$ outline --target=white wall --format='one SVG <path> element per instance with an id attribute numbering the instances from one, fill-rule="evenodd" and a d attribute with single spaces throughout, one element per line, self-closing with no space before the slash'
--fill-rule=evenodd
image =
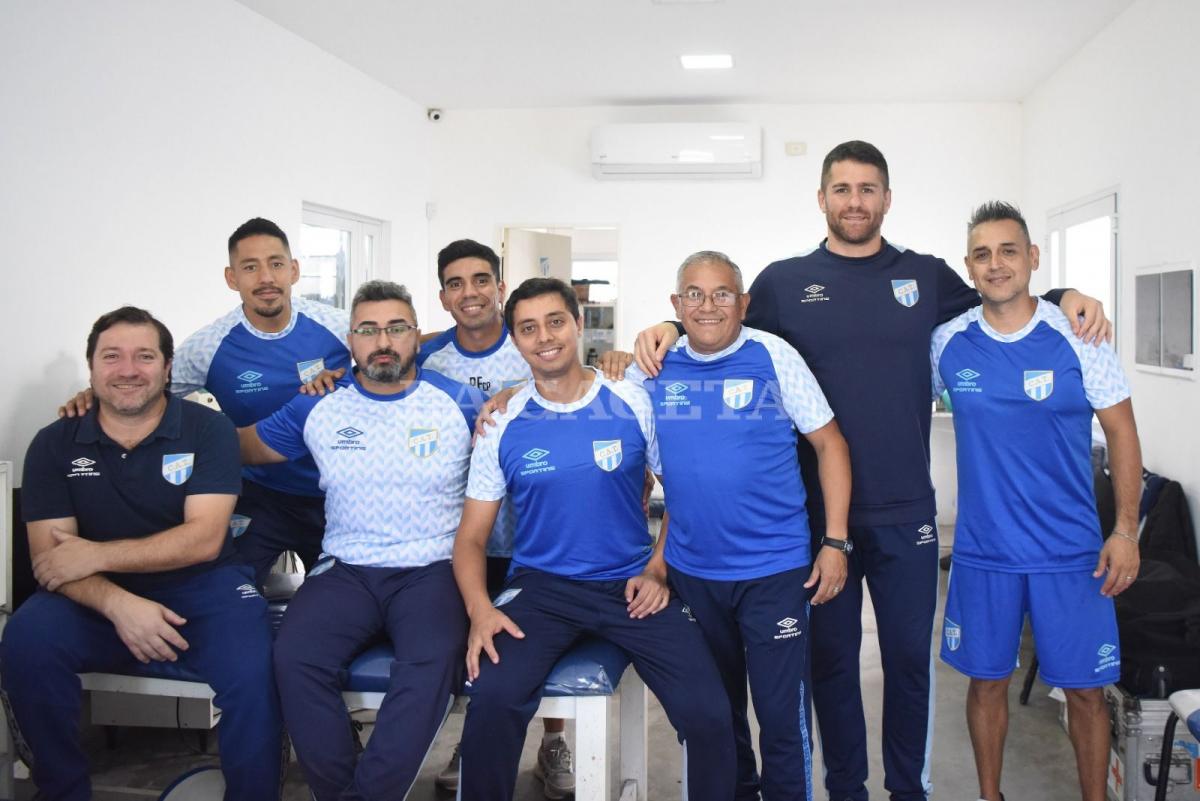
<path id="1" fill-rule="evenodd" d="M 1120 355 L 1131 382 L 1146 467 L 1181 481 L 1189 497 L 1194 521 L 1200 520 L 1200 384 L 1141 372 L 1133 364 L 1133 307 L 1135 269 L 1157 263 L 1199 260 L 1200 250 L 1196 236 L 1196 189 L 1200 168 L 1200 60 L 1193 41 L 1200 28 L 1200 4 L 1190 0 L 1144 0 L 1132 6 L 1027 98 L 1024 122 L 1024 209 L 1038 239 L 1044 237 L 1048 210 L 1107 187 L 1119 186 L 1119 298 L 1126 300 L 1119 324 Z"/>
<path id="2" fill-rule="evenodd" d="M 1020 187 L 1021 110 L 1018 104 L 844 105 L 575 108 L 535 110 L 450 111 L 434 130 L 436 216 L 430 227 L 431 251 L 456 238 L 471 237 L 497 246 L 503 224 L 618 225 L 621 261 L 618 344 L 629 348 L 639 328 L 672 315 L 668 299 L 678 262 L 697 249 L 725 250 L 752 279 L 768 262 L 815 247 L 826 228 L 815 199 L 823 155 L 840 141 L 859 137 L 879 145 L 890 162 L 894 201 L 883 233 L 897 242 L 961 265 L 965 225 L 972 205 L 990 197 L 1016 198 Z M 588 145 L 591 128 L 611 121 L 755 121 L 765 127 L 764 178 L 751 181 L 600 182 L 591 178 Z M 807 141 L 808 156 L 784 157 L 784 141 Z M 447 325 L 450 318 L 439 310 L 430 324 Z"/>
<path id="3" fill-rule="evenodd" d="M 426 120 L 422 109 L 317 48 L 230 0 L 198 2 L 28 0 L 5 4 L 0 35 L 0 239 L 3 243 L 3 291 L 0 295 L 0 328 L 8 376 L 0 386 L 0 457 L 20 464 L 29 438 L 52 418 L 57 404 L 86 383 L 83 343 L 96 316 L 127 302 L 148 307 L 180 338 L 232 307 L 238 298 L 224 286 L 225 242 L 232 229 L 251 216 L 271 217 L 295 238 L 303 201 L 322 203 L 391 221 L 391 276 L 410 283 L 417 296 L 428 294 L 425 204 L 430 179 Z"/>

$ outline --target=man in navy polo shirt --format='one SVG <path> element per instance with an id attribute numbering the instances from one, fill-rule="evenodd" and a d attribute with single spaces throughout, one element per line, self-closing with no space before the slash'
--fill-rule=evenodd
<path id="1" fill-rule="evenodd" d="M 472 457 L 467 497 L 455 543 L 453 567 L 471 622 L 466 659 L 471 699 L 463 732 L 460 797 L 474 801 L 512 799 L 525 730 L 539 703 L 542 685 L 555 662 L 580 637 L 589 633 L 609 640 L 628 653 L 636 669 L 661 702 L 685 749 L 685 797 L 726 801 L 733 796 L 735 763 L 732 722 L 719 674 L 699 629 L 678 598 L 672 599 L 666 586 L 661 544 L 652 544 L 641 502 L 645 469 L 659 472 L 653 413 L 645 390 L 629 382 L 612 382 L 580 364 L 578 346 L 582 323 L 574 290 L 556 279 L 534 278 L 520 285 L 506 303 L 505 320 L 535 379 L 512 396 L 494 431 L 479 441 Z M 517 519 L 512 567 L 506 587 L 493 603 L 486 588 L 485 549 L 503 498 L 511 496 Z"/>
<path id="2" fill-rule="evenodd" d="M 292 256 L 287 235 L 273 221 L 255 217 L 239 226 L 228 239 L 227 286 L 240 294 L 241 302 L 236 308 L 189 336 L 177 349 L 170 392 L 181 397 L 198 390 L 208 390 L 237 427 L 250 425 L 266 417 L 289 401 L 301 386 L 327 369 L 346 368 L 350 363 L 345 338 L 350 322 L 346 311 L 320 302 L 292 298 L 292 288 L 300 279 L 299 263 Z M 292 550 L 309 569 L 316 563 L 324 530 L 324 494 L 320 488 L 317 467 L 310 456 L 285 463 L 244 467 L 242 491 L 230 526 L 239 557 L 253 567 L 260 586 L 281 552 Z M 68 416 L 85 411 L 91 400 L 85 391 L 62 409 Z"/>
<path id="3" fill-rule="evenodd" d="M 38 591 L 13 615 L 0 646 L 4 684 L 15 717 L 34 757 L 33 776 L 41 797 L 51 801 L 84 801 L 91 798 L 87 759 L 79 743 L 80 671 L 130 672 L 141 662 L 153 672 L 173 677 L 172 662 L 199 675 L 214 688 L 222 716 L 219 734 L 227 801 L 260 801 L 278 796 L 280 781 L 281 719 L 271 671 L 271 644 L 265 602 L 253 584 L 252 570 L 234 560 L 227 525 L 240 488 L 238 442 L 232 424 L 222 414 L 166 395 L 174 344 L 167 328 L 144 310 L 124 307 L 101 317 L 92 328 L 86 351 L 97 407 L 80 417 L 62 419 L 40 431 L 26 453 L 23 506 Z"/>

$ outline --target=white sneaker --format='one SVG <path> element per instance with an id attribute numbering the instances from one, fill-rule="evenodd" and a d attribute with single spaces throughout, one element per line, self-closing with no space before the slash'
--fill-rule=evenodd
<path id="1" fill-rule="evenodd" d="M 447 764 L 437 775 L 435 779 L 435 784 L 437 787 L 447 791 L 453 792 L 457 791 L 459 783 L 460 761 L 460 755 L 459 746 L 457 743 L 454 748 L 452 756 Z"/>
<path id="2" fill-rule="evenodd" d="M 561 736 L 548 743 L 543 743 L 538 752 L 537 763 L 534 769 L 534 776 L 543 782 L 545 798 L 555 801 L 560 801 L 575 792 L 575 778 L 571 770 L 572 756 L 571 751 Z"/>

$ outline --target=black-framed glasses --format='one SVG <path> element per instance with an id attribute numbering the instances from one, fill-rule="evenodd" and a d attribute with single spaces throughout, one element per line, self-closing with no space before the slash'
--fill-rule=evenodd
<path id="1" fill-rule="evenodd" d="M 377 338 L 380 332 L 386 332 L 389 338 L 398 339 L 417 327 L 406 323 L 398 323 L 386 327 L 372 326 L 365 326 L 351 329 L 352 334 L 369 338 Z"/>
<path id="2" fill-rule="evenodd" d="M 687 307 L 698 307 L 703 305 L 706 298 L 711 298 L 715 306 L 726 307 L 734 305 L 740 293 L 724 290 L 717 290 L 711 293 L 705 293 L 697 289 L 690 289 L 676 295 L 681 299 L 682 304 Z"/>

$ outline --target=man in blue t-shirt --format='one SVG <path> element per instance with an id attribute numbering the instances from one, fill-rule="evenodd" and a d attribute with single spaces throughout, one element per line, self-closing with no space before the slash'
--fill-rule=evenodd
<path id="1" fill-rule="evenodd" d="M 229 238 L 225 282 L 241 296 L 241 305 L 188 337 L 177 350 L 171 381 L 171 393 L 181 397 L 198 390 L 208 390 L 236 426 L 246 426 L 265 418 L 290 400 L 301 386 L 327 369 L 342 369 L 350 365 L 345 340 L 349 320 L 345 311 L 322 303 L 292 297 L 292 288 L 300 279 L 299 264 L 292 256 L 287 236 L 274 222 L 256 217 L 239 226 Z M 324 530 L 324 496 L 318 484 L 317 468 L 310 456 L 286 463 L 245 467 L 241 495 L 230 525 L 239 557 L 254 568 L 257 582 L 261 585 L 281 552 L 291 550 L 310 568 L 316 563 Z M 59 412 L 69 415 L 85 411 L 91 399 L 83 392 Z"/>
<path id="2" fill-rule="evenodd" d="M 72 419 L 62 419 L 39 431 L 26 454 L 22 507 L 38 591 L 20 607 L 6 627 L 0 649 L 4 684 L 16 721 L 33 754 L 32 775 L 40 797 L 52 801 L 84 801 L 91 798 L 87 759 L 78 737 L 81 697 L 78 672 L 145 673 L 165 678 L 200 678 L 212 686 L 222 717 L 219 738 L 227 801 L 259 801 L 277 796 L 280 783 L 281 725 L 271 666 L 271 645 L 266 603 L 253 584 L 252 571 L 234 559 L 227 526 L 240 486 L 237 438 L 229 419 L 200 405 L 170 397 L 165 390 L 172 366 L 173 340 L 165 326 L 144 310 L 125 306 L 96 320 L 85 349 L 96 408 Z"/>
<path id="3" fill-rule="evenodd" d="M 740 269 L 723 253 L 703 250 L 687 258 L 678 270 L 677 293 L 670 297 L 686 333 L 665 356 L 658 378 L 649 379 L 634 365 L 625 375 L 650 393 L 660 447 L 670 531 L 664 554 L 672 584 L 694 615 L 717 662 L 731 704 L 738 755 L 738 782 L 735 799 L 812 800 L 808 680 L 809 594 L 817 606 L 836 596 L 846 578 L 847 522 L 851 476 L 848 449 L 819 386 L 798 353 L 779 337 L 741 325 L 750 298 L 744 291 Z M 812 444 L 820 459 L 822 492 L 827 513 L 825 537 L 814 558 L 796 452 L 797 430 Z M 760 785 L 747 714 L 747 681 L 759 724 L 763 771 Z"/>
<path id="4" fill-rule="evenodd" d="M 538 705 L 542 686 L 555 661 L 581 636 L 592 633 L 625 649 L 642 678 L 659 699 L 685 747 L 685 782 L 690 798 L 726 801 L 733 796 L 735 764 L 732 722 L 718 672 L 701 633 L 684 606 L 667 590 L 662 538 L 654 545 L 640 504 L 645 469 L 659 471 L 653 416 L 646 391 L 629 382 L 611 382 L 580 364 L 578 349 L 582 322 L 574 291 L 559 280 L 538 278 L 523 282 L 506 303 L 505 320 L 535 379 L 516 393 L 473 453 L 466 501 L 454 549 L 454 572 L 472 624 L 466 653 L 470 701 L 462 739 L 460 797 L 476 801 L 512 799 L 526 728 Z M 494 603 L 486 588 L 485 550 L 502 498 L 511 497 L 517 518 L 511 576 Z"/>
<path id="5" fill-rule="evenodd" d="M 832 801 L 865 801 L 868 766 L 865 717 L 860 683 L 863 583 L 871 593 L 884 675 L 883 738 L 884 785 L 895 801 L 924 801 L 931 790 L 930 763 L 932 740 L 932 637 L 938 585 L 938 547 L 933 490 L 928 471 L 930 419 L 928 345 L 934 328 L 980 302 L 977 295 L 943 260 L 906 249 L 882 238 L 881 227 L 891 202 L 888 166 L 881 152 L 868 142 L 852 141 L 838 145 L 825 157 L 817 199 L 827 223 L 827 238 L 808 254 L 769 264 L 752 283 L 745 324 L 780 336 L 799 352 L 819 382 L 853 454 L 849 533 L 854 545 L 844 592 L 813 610 L 811 622 L 813 701 L 820 729 L 826 788 Z M 826 525 L 814 450 L 805 438 L 798 440 L 799 458 L 815 542 Z M 1055 293 L 1074 329 L 1081 313 L 1088 338 L 1099 338 L 1108 328 L 1098 303 L 1069 290 Z M 678 335 L 673 325 L 664 323 L 638 335 L 638 362 L 649 375 L 657 375 L 663 354 Z"/>
<path id="6" fill-rule="evenodd" d="M 408 792 L 461 684 L 461 664 L 467 621 L 449 562 L 466 488 L 473 422 L 485 398 L 476 390 L 415 366 L 419 332 L 411 298 L 405 288 L 387 281 L 370 281 L 359 287 L 352 304 L 349 338 L 357 369 L 344 388 L 323 397 L 300 395 L 257 425 L 239 429 L 244 459 L 260 465 L 311 456 L 316 462 L 326 496 L 325 557 L 312 569 L 289 607 L 275 646 L 275 668 L 288 730 L 316 801 L 401 798 Z M 350 731 L 351 721 L 341 696 L 342 678 L 350 661 L 375 640 L 387 636 L 394 652 L 389 688 L 365 751 L 358 760 L 350 737 L 336 735 Z"/>
<path id="7" fill-rule="evenodd" d="M 1042 679 L 1066 691 L 1070 728 L 1084 801 L 1105 799 L 1110 733 L 1109 712 L 1100 688 L 1120 678 L 1120 653 L 1113 597 L 1128 588 L 1138 574 L 1138 509 L 1141 492 L 1141 455 L 1128 386 L 1114 350 L 1106 343 L 1096 349 L 1081 342 L 1060 309 L 1028 294 L 1030 275 L 1038 267 L 1039 253 L 1017 208 L 999 201 L 979 206 L 970 221 L 966 267 L 984 302 L 936 329 L 931 349 L 935 396 L 948 389 L 953 400 L 958 462 L 958 508 L 953 561 L 943 629 L 942 659 L 971 678 L 967 699 L 967 717 L 983 801 L 1001 801 L 1000 776 L 1007 725 L 1007 690 L 1016 663 L 1025 615 L 1030 616 Z M 1094 413 L 1106 437 L 1116 502 L 1116 526 L 1105 542 L 1096 511 L 1090 457 Z"/>

